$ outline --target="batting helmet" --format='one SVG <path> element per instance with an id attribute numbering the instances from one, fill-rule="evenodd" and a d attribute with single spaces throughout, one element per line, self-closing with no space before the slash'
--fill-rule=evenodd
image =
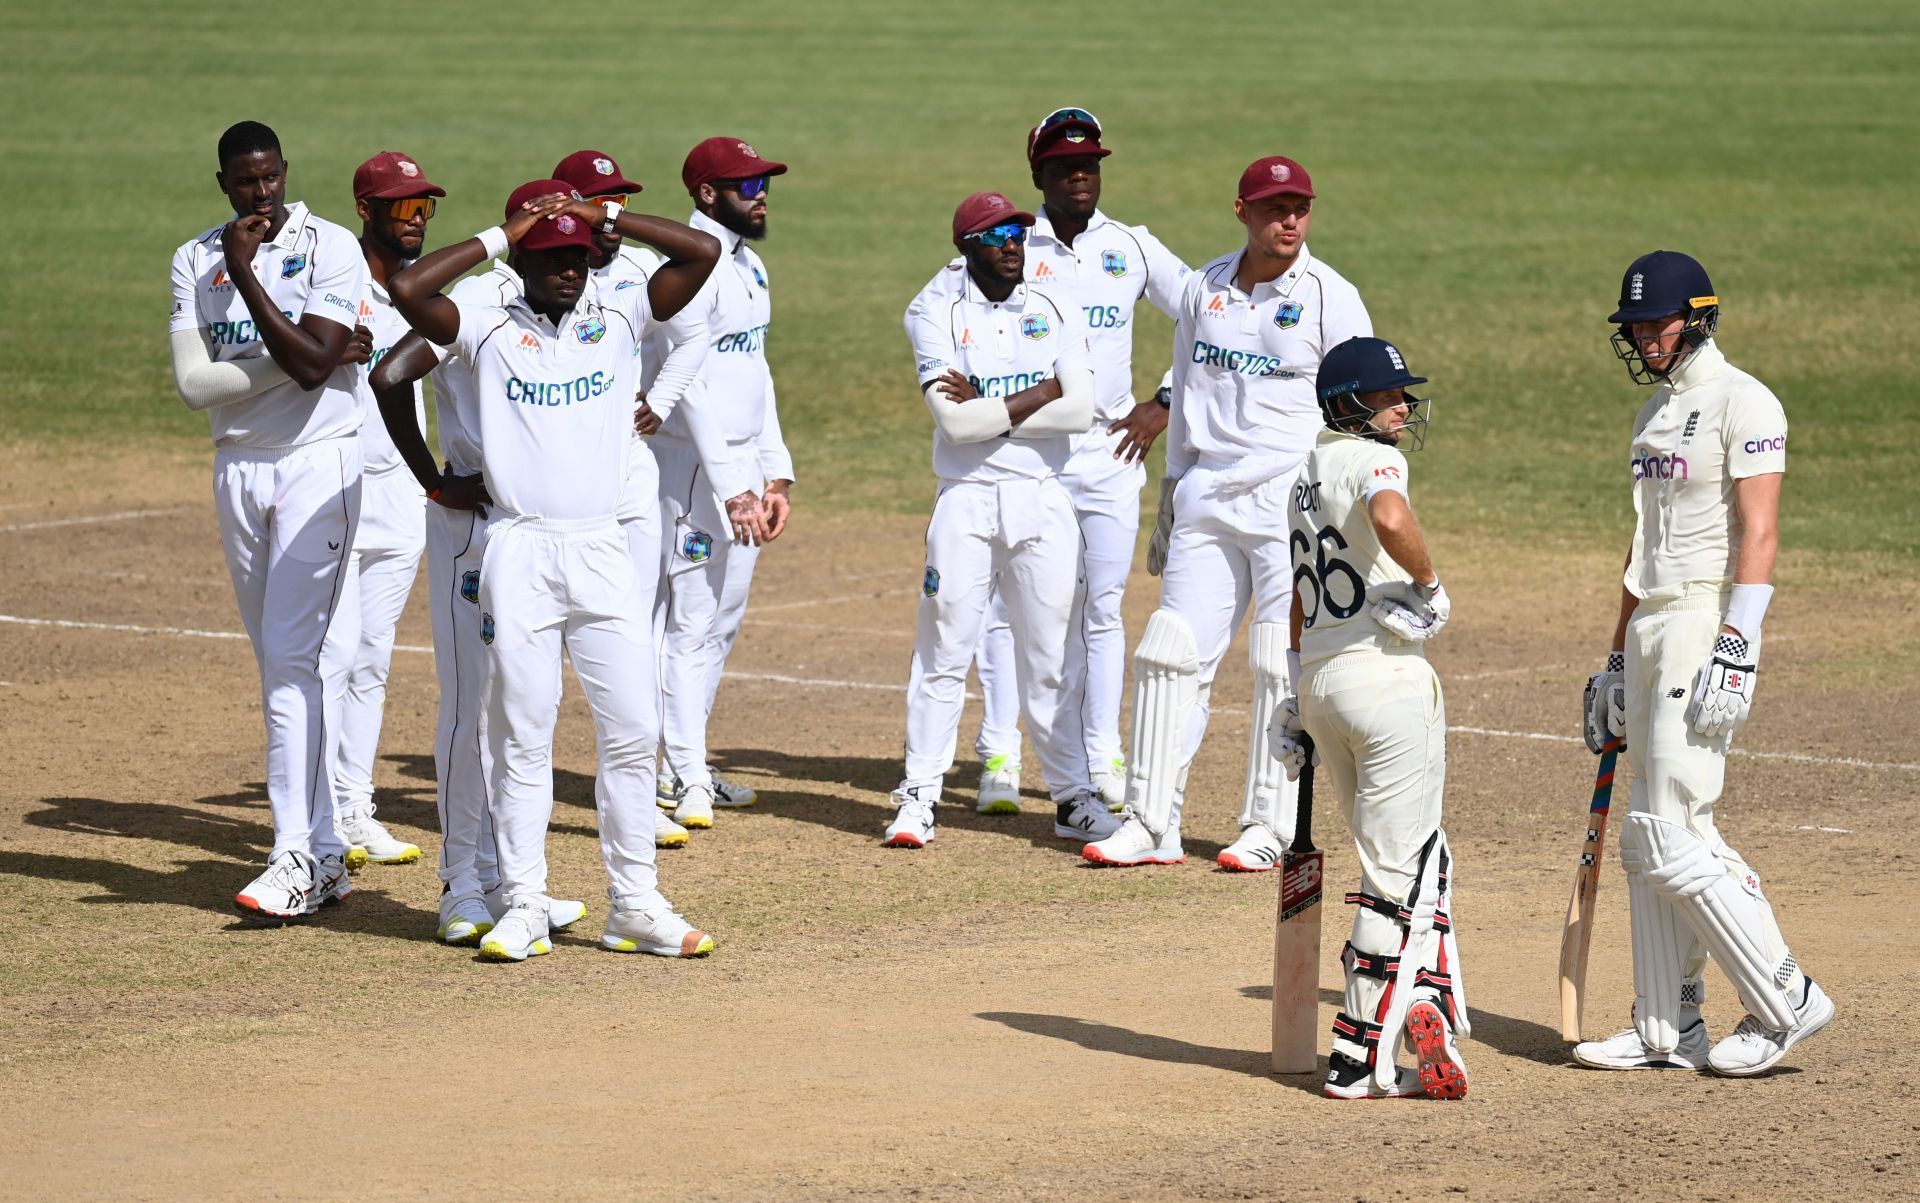
<path id="1" fill-rule="evenodd" d="M 1639 343 L 1632 337 L 1630 325 L 1673 316 L 1682 316 L 1681 342 L 1689 352 L 1705 344 L 1717 329 L 1719 302 L 1707 272 L 1697 260 L 1681 252 L 1657 250 L 1635 259 L 1623 276 L 1618 307 L 1607 320 L 1618 327 L 1610 338 L 1617 356 L 1627 365 L 1631 377 L 1637 384 L 1652 384 L 1669 375 L 1680 356 L 1672 356 L 1660 369 L 1651 368 Z"/>
<path id="2" fill-rule="evenodd" d="M 1398 446 L 1404 436 L 1409 442 L 1406 450 L 1419 450 L 1424 446 L 1426 426 L 1430 420 L 1430 400 L 1403 393 L 1406 387 L 1426 383 L 1427 379 L 1412 374 L 1397 346 L 1376 337 L 1355 337 L 1336 346 L 1323 358 L 1315 384 L 1321 411 L 1328 428 Z M 1384 431 L 1371 424 L 1377 411 L 1405 403 L 1408 412 L 1398 428 Z M 1396 394 L 1387 404 L 1369 405 L 1361 398 L 1380 393 Z"/>

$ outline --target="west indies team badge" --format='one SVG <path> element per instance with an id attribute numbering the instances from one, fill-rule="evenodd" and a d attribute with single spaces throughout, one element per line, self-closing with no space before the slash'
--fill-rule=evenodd
<path id="1" fill-rule="evenodd" d="M 1276 326 L 1282 329 L 1290 329 L 1297 326 L 1303 314 L 1303 306 L 1300 302 L 1288 300 L 1282 303 L 1276 310 L 1274 319 Z"/>

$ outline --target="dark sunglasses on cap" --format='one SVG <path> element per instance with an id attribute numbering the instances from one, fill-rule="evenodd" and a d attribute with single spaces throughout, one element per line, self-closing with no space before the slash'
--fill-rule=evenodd
<path id="1" fill-rule="evenodd" d="M 431 219 L 437 210 L 436 198 L 431 196 L 389 199 L 384 201 L 389 216 L 396 221 L 406 222 L 416 218 Z"/>
<path id="2" fill-rule="evenodd" d="M 769 192 L 769 176 L 756 176 L 735 180 L 712 180 L 714 188 L 736 192 L 743 200 L 755 200 L 763 197 Z"/>
<path id="3" fill-rule="evenodd" d="M 1101 124 L 1095 116 L 1085 109 L 1074 107 L 1057 109 L 1043 119 L 1036 128 L 1036 136 L 1042 136 L 1060 127 L 1070 125 L 1081 125 L 1090 126 L 1097 137 L 1101 130 Z"/>
<path id="4" fill-rule="evenodd" d="M 1022 245 L 1026 242 L 1028 233 L 1027 228 L 1018 224 L 1008 223 L 963 236 L 969 240 L 976 240 L 989 247 L 1000 248 L 1009 244 Z"/>

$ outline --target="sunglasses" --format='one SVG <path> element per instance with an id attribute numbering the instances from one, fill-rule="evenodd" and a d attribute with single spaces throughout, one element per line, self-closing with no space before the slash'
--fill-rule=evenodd
<path id="1" fill-rule="evenodd" d="M 1035 129 L 1036 135 L 1043 135 L 1055 129 L 1068 125 L 1083 125 L 1091 127 L 1097 137 L 1100 132 L 1101 124 L 1095 116 L 1083 108 L 1071 107 L 1056 110 L 1044 118 Z"/>
<path id="2" fill-rule="evenodd" d="M 713 181 L 713 187 L 736 192 L 743 200 L 755 200 L 764 197 L 769 191 L 770 181 L 768 176 L 757 176 L 734 180 L 723 180 Z"/>
<path id="3" fill-rule="evenodd" d="M 1022 245 L 1027 241 L 1028 229 L 1020 224 L 1005 224 L 982 231 L 966 235 L 966 239 L 978 241 L 987 247 L 1000 248 L 1009 244 Z"/>
<path id="4" fill-rule="evenodd" d="M 420 197 L 391 199 L 384 202 L 389 216 L 395 220 L 405 222 L 416 218 L 431 219 L 437 210 L 436 197 Z"/>

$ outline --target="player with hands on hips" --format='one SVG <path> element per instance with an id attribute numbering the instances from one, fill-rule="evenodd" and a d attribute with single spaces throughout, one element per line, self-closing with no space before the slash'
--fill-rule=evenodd
<path id="1" fill-rule="evenodd" d="M 1023 713 L 1056 808 L 1054 834 L 1066 839 L 1101 838 L 1117 825 L 1091 786 L 1082 722 L 1067 649 L 1075 608 L 1079 539 L 1073 506 L 1060 477 L 1072 454 L 1072 439 L 1093 424 L 1095 376 L 1081 312 L 1023 278 L 1025 242 L 1035 219 L 997 192 L 965 197 L 954 213 L 951 238 L 962 257 L 922 290 L 908 308 L 904 320 L 924 401 L 934 419 L 933 466 L 940 483 L 931 519 L 908 689 L 905 776 L 891 798 L 897 810 L 883 837 L 889 847 L 921 848 L 935 837 L 935 806 L 955 753 L 966 677 L 995 590 L 1005 598 L 1013 630 Z"/>
<path id="2" fill-rule="evenodd" d="M 1274 754 L 1292 780 L 1304 769 L 1309 747 L 1352 832 L 1361 871 L 1359 889 L 1345 898 L 1358 909 L 1342 961 L 1346 971 L 1344 1006 L 1335 1021 L 1325 1094 L 1332 1098 L 1464 1097 L 1468 1078 L 1455 1041 L 1470 1027 L 1451 912 L 1452 853 L 1442 825 L 1446 732 L 1443 692 L 1423 649 L 1446 625 L 1450 607 L 1408 498 L 1408 453 L 1423 448 L 1432 402 L 1405 391 L 1427 381 L 1411 372 L 1397 346 L 1376 337 L 1357 337 L 1332 348 L 1318 369 L 1317 391 L 1325 425 L 1290 492 L 1288 531 L 1295 583 L 1290 620 L 1290 695 L 1275 709 L 1268 731 Z M 1415 1055 L 1415 1066 L 1396 1065 L 1403 1044 Z"/>
<path id="3" fill-rule="evenodd" d="M 1835 1005 L 1791 955 L 1755 870 L 1723 839 L 1713 819 L 1731 739 L 1750 711 L 1778 542 L 1778 506 L 1786 459 L 1787 425 L 1783 407 L 1767 387 L 1729 363 L 1714 340 L 1721 306 L 1704 266 L 1686 254 L 1660 249 L 1634 260 L 1623 277 L 1611 341 L 1636 384 L 1657 386 L 1635 419 L 1629 459 L 1636 519 L 1607 666 L 1586 687 L 1586 738 L 1596 752 L 1609 735 L 1622 737 L 1634 774 L 1630 809 L 1618 843 L 1628 882 L 1635 992 L 1632 1026 L 1608 1039 L 1575 1045 L 1575 1061 L 1598 1069 L 1703 1068 L 1732 1077 L 1763 1073 L 1832 1019 Z M 1731 981 L 1748 1012 L 1730 1035 L 1711 1045 L 1702 1013 L 1705 962 L 1710 955 Z"/>

